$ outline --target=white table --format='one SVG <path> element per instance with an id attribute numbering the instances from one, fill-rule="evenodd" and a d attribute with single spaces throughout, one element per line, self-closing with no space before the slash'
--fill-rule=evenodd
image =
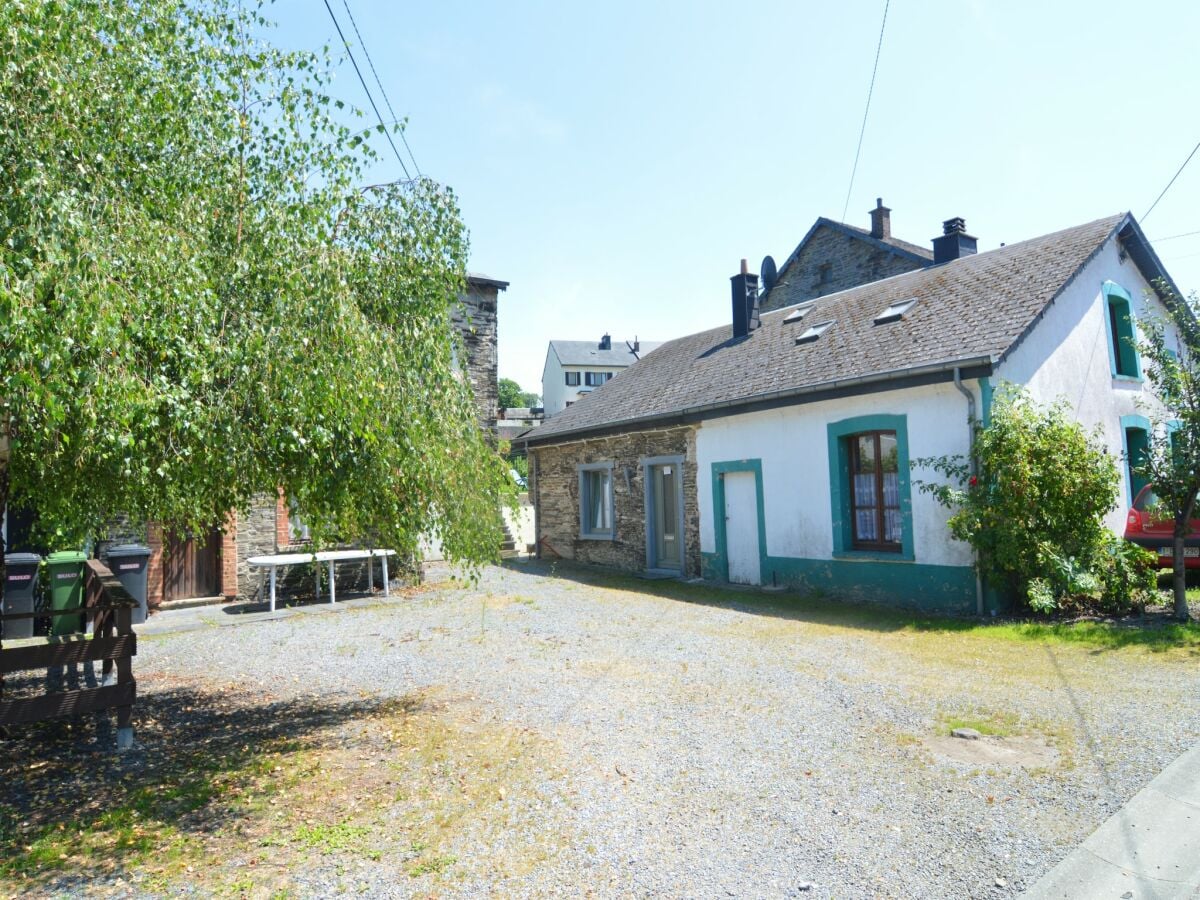
<path id="1" fill-rule="evenodd" d="M 343 561 L 368 560 L 368 590 L 373 590 L 373 558 L 381 558 L 384 596 L 389 596 L 388 557 L 396 554 L 394 550 L 337 550 L 312 553 L 293 553 L 257 556 L 247 559 L 248 566 L 269 572 L 270 588 L 269 599 L 271 612 L 275 610 L 277 573 L 278 567 L 325 562 L 328 566 L 330 604 L 336 603 L 335 572 L 335 563 Z M 319 581 L 321 573 L 317 568 L 314 595 L 320 599 Z"/>

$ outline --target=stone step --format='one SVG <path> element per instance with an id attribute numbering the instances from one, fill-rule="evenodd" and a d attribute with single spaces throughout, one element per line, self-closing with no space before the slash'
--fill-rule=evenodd
<path id="1" fill-rule="evenodd" d="M 222 604 L 227 601 L 224 596 L 213 596 L 209 597 L 188 598 L 162 602 L 156 609 L 159 611 L 167 611 Z"/>
<path id="2" fill-rule="evenodd" d="M 502 549 L 500 555 L 501 559 L 510 559 L 520 557 L 520 552 L 515 549 Z"/>

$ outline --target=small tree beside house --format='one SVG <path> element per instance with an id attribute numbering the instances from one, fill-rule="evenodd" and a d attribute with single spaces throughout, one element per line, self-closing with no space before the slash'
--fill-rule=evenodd
<path id="1" fill-rule="evenodd" d="M 1153 486 L 1158 515 L 1172 519 L 1173 606 L 1176 618 L 1187 620 L 1190 615 L 1186 593 L 1185 542 L 1190 533 L 1190 522 L 1195 516 L 1200 483 L 1200 323 L 1197 319 L 1197 297 L 1193 294 L 1186 301 L 1171 294 L 1172 323 L 1178 336 L 1177 344 L 1171 341 L 1163 322 L 1151 321 L 1142 324 L 1143 338 L 1138 350 L 1153 364 L 1147 367 L 1147 374 L 1162 405 L 1149 438 L 1148 447 L 1137 467 Z"/>

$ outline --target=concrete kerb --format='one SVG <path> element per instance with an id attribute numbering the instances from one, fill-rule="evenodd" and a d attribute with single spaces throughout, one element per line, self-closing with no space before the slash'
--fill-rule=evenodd
<path id="1" fill-rule="evenodd" d="M 1022 896 L 1036 900 L 1055 898 L 1123 898 L 1127 900 L 1174 900 L 1178 898 L 1200 898 L 1200 745 L 1178 758 Z"/>

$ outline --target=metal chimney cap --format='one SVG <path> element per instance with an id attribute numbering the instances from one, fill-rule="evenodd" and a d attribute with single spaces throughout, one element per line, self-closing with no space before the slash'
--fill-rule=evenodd
<path id="1" fill-rule="evenodd" d="M 943 222 L 943 234 L 948 235 L 966 232 L 965 219 L 961 217 L 954 217 Z"/>

